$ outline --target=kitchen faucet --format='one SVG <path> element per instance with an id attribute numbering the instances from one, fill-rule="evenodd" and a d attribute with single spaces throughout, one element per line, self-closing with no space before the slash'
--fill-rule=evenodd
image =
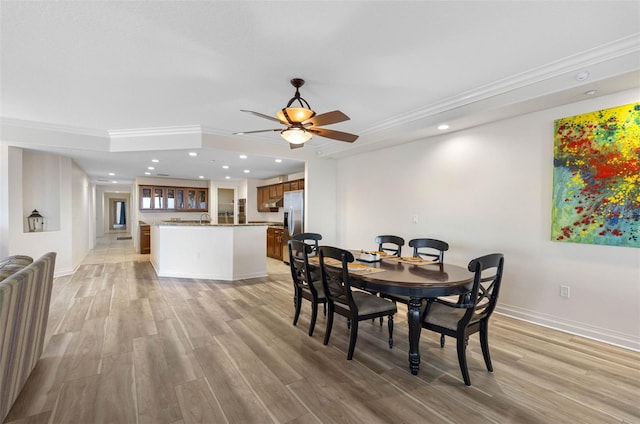
<path id="1" fill-rule="evenodd" d="M 206 212 L 200 215 L 200 219 L 199 222 L 201 225 L 203 221 L 203 217 L 208 219 L 211 223 L 212 219 L 208 212 L 207 214 Z"/>

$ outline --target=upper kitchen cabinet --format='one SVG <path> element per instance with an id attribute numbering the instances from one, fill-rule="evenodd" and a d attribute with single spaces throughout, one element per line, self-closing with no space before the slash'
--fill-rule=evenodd
<path id="1" fill-rule="evenodd" d="M 277 211 L 277 209 L 273 210 L 269 205 L 270 195 L 270 186 L 265 186 L 263 187 L 257 187 L 257 210 L 260 212 L 268 212 Z"/>
<path id="2" fill-rule="evenodd" d="M 197 212 L 208 211 L 208 188 L 176 187 L 145 186 L 140 186 L 140 210 L 167 211 L 190 211 Z"/>
<path id="3" fill-rule="evenodd" d="M 290 182 L 290 190 L 286 190 L 288 191 L 303 190 L 304 188 L 304 179 L 298 179 L 300 180 L 295 180 Z"/>
<path id="4" fill-rule="evenodd" d="M 269 186 L 269 198 L 272 199 L 277 199 L 282 197 L 283 195 L 283 185 L 281 184 L 277 184 Z"/>
<path id="5" fill-rule="evenodd" d="M 139 196 L 140 202 L 140 209 L 153 209 L 152 206 L 152 192 L 153 188 L 152 187 L 144 186 L 140 186 L 140 192 Z"/>
<path id="6" fill-rule="evenodd" d="M 260 212 L 277 212 L 278 208 L 276 205 L 283 197 L 284 192 L 304 189 L 304 179 L 299 179 L 281 183 L 273 184 L 266 186 L 257 187 L 257 210 Z"/>

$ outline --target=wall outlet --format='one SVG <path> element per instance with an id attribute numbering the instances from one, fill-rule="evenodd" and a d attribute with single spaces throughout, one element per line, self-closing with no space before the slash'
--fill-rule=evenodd
<path id="1" fill-rule="evenodd" d="M 418 215 L 413 215 L 412 218 L 412 222 L 415 224 L 419 223 L 418 222 Z"/>
<path id="2" fill-rule="evenodd" d="M 564 285 L 560 285 L 560 291 L 559 293 L 560 297 L 567 298 L 567 299 L 570 298 L 570 286 Z"/>

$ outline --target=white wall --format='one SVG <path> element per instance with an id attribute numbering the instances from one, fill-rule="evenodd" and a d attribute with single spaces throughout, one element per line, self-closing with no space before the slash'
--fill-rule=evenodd
<path id="1" fill-rule="evenodd" d="M 50 251 L 57 252 L 55 276 L 71 273 L 79 264 L 91 247 L 91 204 L 84 199 L 90 196 L 87 176 L 68 158 L 52 154 L 42 153 L 35 154 L 16 147 L 8 147 L 2 151 L 6 156 L 6 169 L 3 162 L 3 190 L 6 190 L 7 202 L 0 205 L 2 216 L 6 218 L 6 229 L 2 232 L 4 255 L 14 255 L 19 254 L 31 256 L 35 259 Z M 43 215 L 57 217 L 57 227 L 53 230 L 45 224 L 45 231 L 37 233 L 25 232 L 24 221 L 26 217 L 23 200 L 25 198 L 37 201 L 39 188 L 35 181 L 40 181 L 50 192 L 57 193 L 57 197 L 47 204 L 47 196 L 41 197 Z M 46 169 L 45 180 L 41 180 L 43 169 Z"/>
<path id="2" fill-rule="evenodd" d="M 59 156 L 49 154 L 31 150 L 22 150 L 22 170 L 23 216 L 28 217 L 33 210 L 37 210 L 44 218 L 44 231 L 59 231 L 61 223 L 60 185 L 60 176 L 61 168 Z M 23 219 L 23 228 L 24 232 L 29 232 L 27 220 Z"/>
<path id="3" fill-rule="evenodd" d="M 405 238 L 428 237 L 443 239 L 451 245 L 444 260 L 464 266 L 474 257 L 491 252 L 505 253 L 505 274 L 499 309 L 503 313 L 585 336 L 640 350 L 640 249 L 552 242 L 550 238 L 553 158 L 553 120 L 560 118 L 635 102 L 639 97 L 638 90 L 634 90 L 551 109 L 341 160 L 337 164 L 337 190 L 338 244 L 347 248 L 373 248 L 375 235 L 385 233 L 396 234 Z M 571 297 L 567 299 L 559 297 L 559 284 L 571 286 Z M 418 224 L 411 222 L 414 215 L 418 216 Z"/>
<path id="4" fill-rule="evenodd" d="M 94 205 L 94 187 L 87 176 L 82 169 L 72 162 L 71 171 L 72 201 L 71 217 L 72 243 L 71 241 L 72 263 L 74 268 L 78 266 L 94 246 L 93 231 L 94 223 L 93 217 Z"/>
<path id="5" fill-rule="evenodd" d="M 320 233 L 323 237 L 321 244 L 330 245 L 337 245 L 337 224 L 339 216 L 337 216 L 337 207 L 336 188 L 338 184 L 336 177 L 337 162 L 332 159 L 313 159 L 306 162 L 305 191 L 305 232 Z"/>
<path id="6" fill-rule="evenodd" d="M 9 197 L 10 199 L 9 190 L 9 145 L 0 140 L 0 258 L 8 257 L 9 241 Z"/>

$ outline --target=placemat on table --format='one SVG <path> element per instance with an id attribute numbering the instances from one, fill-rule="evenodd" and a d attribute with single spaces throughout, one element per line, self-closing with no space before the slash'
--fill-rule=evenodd
<path id="1" fill-rule="evenodd" d="M 418 265 L 422 265 L 435 264 L 439 263 L 438 260 L 426 260 L 422 258 L 416 257 L 400 257 L 392 256 L 383 258 L 386 260 L 394 261 L 406 264 Z"/>
<path id="2" fill-rule="evenodd" d="M 356 274 L 366 274 L 382 272 L 384 271 L 384 269 L 376 268 L 356 263 L 349 263 L 348 266 L 349 272 Z M 325 263 L 330 266 L 337 267 L 341 267 L 341 261 L 331 258 L 325 258 Z M 309 259 L 309 263 L 319 264 L 319 258 L 315 257 Z"/>
<path id="3" fill-rule="evenodd" d="M 371 267 L 365 265 L 354 263 L 349 263 L 348 265 L 348 269 L 350 273 L 359 274 L 359 275 L 366 274 L 382 272 L 385 270 L 383 269 Z"/>

